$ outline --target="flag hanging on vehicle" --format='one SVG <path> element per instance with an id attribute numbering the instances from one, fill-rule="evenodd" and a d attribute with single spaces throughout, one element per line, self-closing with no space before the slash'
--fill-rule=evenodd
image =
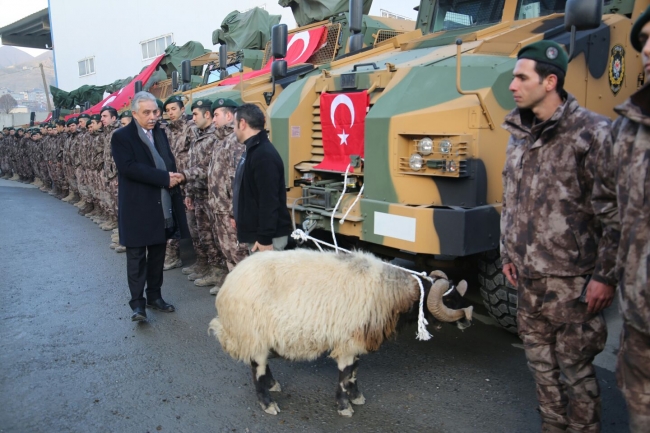
<path id="1" fill-rule="evenodd" d="M 364 90 L 360 92 L 330 94 L 332 93 L 322 93 L 320 97 L 320 111 L 324 160 L 313 169 L 345 172 L 350 160 L 350 155 L 364 156 L 365 121 L 370 101 L 368 92 Z"/>

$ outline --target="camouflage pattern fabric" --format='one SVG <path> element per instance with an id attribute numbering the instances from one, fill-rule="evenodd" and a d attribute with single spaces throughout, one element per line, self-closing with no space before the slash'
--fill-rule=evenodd
<path id="1" fill-rule="evenodd" d="M 520 276 L 531 278 L 550 276 L 562 276 L 566 277 L 592 274 L 595 280 L 615 286 L 615 254 L 612 246 L 616 244 L 615 233 L 602 232 L 591 203 L 595 175 L 598 169 L 596 162 L 598 153 L 603 146 L 611 146 L 610 120 L 581 107 L 570 94 L 567 99 L 546 122 L 534 124 L 534 114 L 529 110 L 514 109 L 506 118 L 503 127 L 511 133 L 503 173 L 503 205 L 501 217 L 501 254 L 503 263 L 514 263 Z M 613 203 L 616 199 L 613 193 L 608 199 Z"/>
<path id="2" fill-rule="evenodd" d="M 197 227 L 198 235 L 200 242 L 206 253 L 208 264 L 212 267 L 225 267 L 225 261 L 218 238 L 214 229 L 215 223 L 214 215 L 210 211 L 207 200 L 199 198 L 195 198 L 193 202 L 194 208 L 194 213 Z"/>
<path id="3" fill-rule="evenodd" d="M 555 315 L 549 317 L 541 306 L 544 302 L 539 302 L 536 309 L 519 308 L 517 318 L 519 336 L 523 342 L 529 368 L 536 383 L 536 389 L 543 426 L 548 430 L 579 432 L 600 432 L 601 399 L 599 387 L 592 362 L 595 356 L 604 350 L 607 337 L 606 323 L 602 314 L 593 315 L 586 312 L 586 303 L 579 306 L 577 314 L 584 320 L 558 321 Z M 554 287 L 556 291 L 569 293 L 584 285 L 584 278 L 553 278 L 529 279 L 520 277 L 518 291 L 522 293 L 528 292 L 536 294 L 537 298 L 542 301 L 549 287 Z M 567 314 L 571 314 L 574 309 L 566 308 Z"/>
<path id="4" fill-rule="evenodd" d="M 626 400 L 630 416 L 630 425 L 634 424 L 635 417 L 644 418 L 650 417 L 650 336 L 639 331 L 628 323 L 624 322 L 620 340 L 620 348 L 617 363 L 617 382 Z M 636 430 L 631 428 L 632 433 L 646 431 L 641 429 Z"/>
<path id="5" fill-rule="evenodd" d="M 192 142 L 188 154 L 189 162 L 187 168 L 183 169 L 178 171 L 183 173 L 186 179 L 186 196 L 195 199 L 200 199 L 207 200 L 208 196 L 207 173 L 213 153 L 214 147 L 218 140 L 215 126 L 212 124 L 204 130 L 197 129 L 197 134 L 195 138 Z"/>

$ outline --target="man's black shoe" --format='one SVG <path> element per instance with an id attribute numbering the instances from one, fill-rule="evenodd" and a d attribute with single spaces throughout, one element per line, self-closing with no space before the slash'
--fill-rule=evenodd
<path id="1" fill-rule="evenodd" d="M 153 301 L 147 301 L 146 306 L 155 310 L 161 311 L 164 312 L 174 312 L 176 308 L 172 305 L 167 303 L 161 298 L 160 298 Z"/>
<path id="2" fill-rule="evenodd" d="M 131 318 L 131 320 L 137 322 L 146 321 L 147 318 L 145 309 L 141 307 L 140 307 L 133 309 L 133 314 Z"/>

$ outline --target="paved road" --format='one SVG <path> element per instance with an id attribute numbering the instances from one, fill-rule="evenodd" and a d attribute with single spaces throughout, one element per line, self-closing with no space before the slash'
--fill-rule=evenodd
<path id="1" fill-rule="evenodd" d="M 275 417 L 263 413 L 257 404 L 248 368 L 225 355 L 215 339 L 207 335 L 207 324 L 215 314 L 214 299 L 205 288 L 194 287 L 177 269 L 166 273 L 163 296 L 178 307 L 174 314 L 150 312 L 147 325 L 131 323 L 125 272 L 125 257 L 108 249 L 110 235 L 76 213 L 76 208 L 21 184 L 0 180 L 0 432 L 277 432 L 296 431 L 319 432 L 536 432 L 539 428 L 533 385 L 518 338 L 491 326 L 484 312 L 465 333 L 447 325 L 428 342 L 416 342 L 413 327 L 375 353 L 362 358 L 359 381 L 368 402 L 349 419 L 338 417 L 334 403 L 337 372 L 334 362 L 324 357 L 312 363 L 293 363 L 272 359 L 272 368 L 284 391 L 276 398 L 282 412 Z M 616 388 L 611 353 L 614 346 L 610 346 L 597 367 L 603 394 L 604 433 L 628 431 L 623 399 Z M 191 262 L 191 245 L 183 244 L 183 260 Z"/>

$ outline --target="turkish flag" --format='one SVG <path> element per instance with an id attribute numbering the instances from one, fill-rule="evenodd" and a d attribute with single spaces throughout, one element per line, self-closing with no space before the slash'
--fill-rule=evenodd
<path id="1" fill-rule="evenodd" d="M 287 53 L 285 59 L 288 67 L 307 62 L 310 57 L 327 42 L 327 36 L 326 27 L 320 27 L 292 34 L 288 38 Z M 243 80 L 250 79 L 270 73 L 273 59 L 270 59 L 262 69 L 248 72 L 243 75 Z M 219 86 L 230 85 L 237 85 L 240 81 L 240 76 L 229 78 L 220 82 Z"/>
<path id="2" fill-rule="evenodd" d="M 368 92 L 364 90 L 361 92 L 332 94 L 323 92 L 320 97 L 321 122 L 324 153 L 324 158 L 322 162 L 313 168 L 317 170 L 323 170 L 345 172 L 350 162 L 350 155 L 364 156 L 365 121 L 370 101 Z"/>

